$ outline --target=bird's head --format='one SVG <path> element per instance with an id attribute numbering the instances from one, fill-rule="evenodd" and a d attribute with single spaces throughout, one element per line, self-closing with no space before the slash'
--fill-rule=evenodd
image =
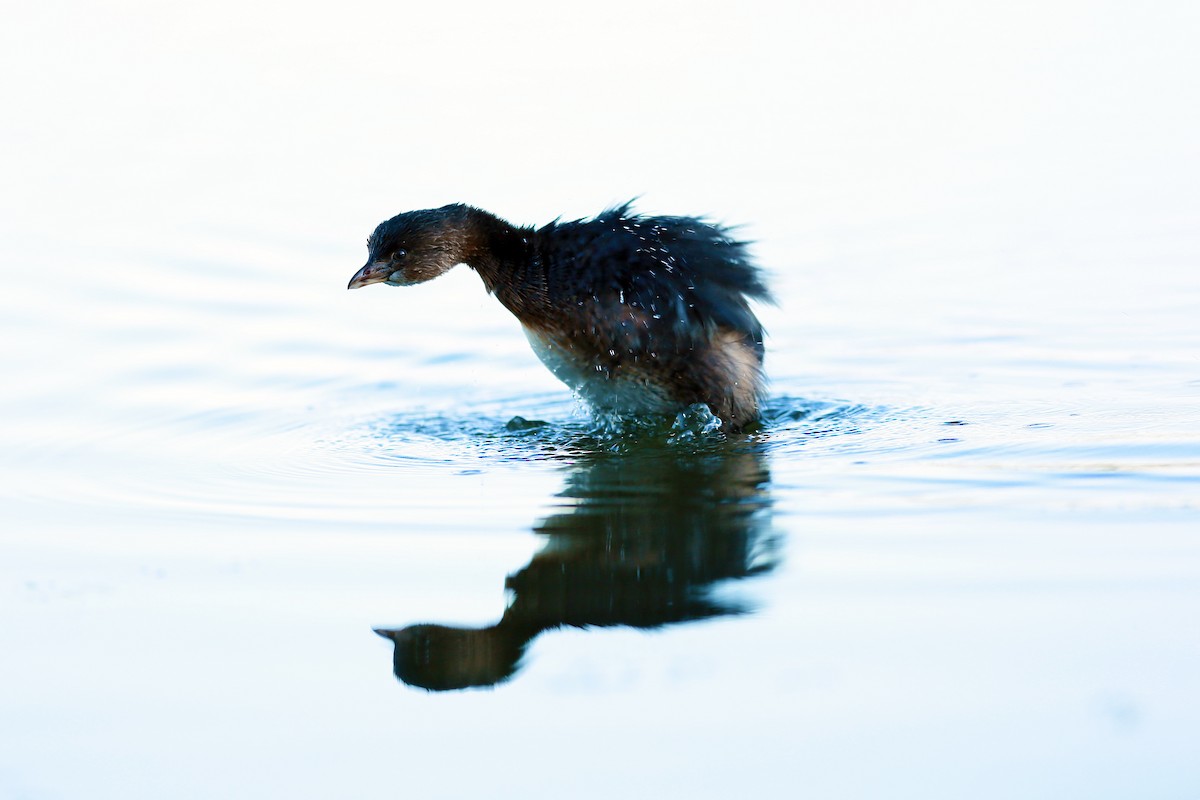
<path id="1" fill-rule="evenodd" d="M 470 238 L 470 208 L 459 203 L 441 208 L 406 212 L 381 223 L 368 239 L 369 260 L 350 280 L 348 290 L 376 283 L 404 286 L 425 282 L 440 275 L 466 259 Z"/>
<path id="2" fill-rule="evenodd" d="M 419 624 L 400 629 L 376 629 L 376 633 L 394 642 L 393 666 L 395 675 L 406 684 L 434 691 L 439 691 L 491 686 L 508 679 L 516 670 L 525 648 L 538 630 L 511 629 L 502 623 L 488 627 L 475 629 L 431 624 Z"/>

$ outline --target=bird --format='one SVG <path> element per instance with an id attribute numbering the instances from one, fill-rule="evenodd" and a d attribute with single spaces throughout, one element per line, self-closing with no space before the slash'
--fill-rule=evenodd
<path id="1" fill-rule="evenodd" d="M 349 281 L 348 290 L 375 284 L 410 286 L 431 280 L 462 263 L 477 272 L 488 292 L 517 318 L 534 352 L 549 370 L 595 410 L 633 416 L 673 414 L 703 403 L 728 431 L 741 431 L 759 422 L 765 389 L 763 329 L 749 301 L 774 302 L 761 272 L 750 256 L 748 243 L 737 239 L 730 228 L 695 216 L 658 216 L 635 213 L 630 202 L 608 208 L 591 218 L 552 222 L 541 227 L 514 225 L 487 211 L 460 203 L 401 213 L 379 224 L 367 240 L 368 260 Z"/>

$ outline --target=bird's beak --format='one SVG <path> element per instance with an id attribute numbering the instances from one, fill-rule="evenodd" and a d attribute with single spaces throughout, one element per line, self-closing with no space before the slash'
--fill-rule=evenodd
<path id="1" fill-rule="evenodd" d="M 372 284 L 386 281 L 393 269 L 390 265 L 384 262 L 368 262 L 353 276 L 348 285 L 347 289 L 356 289 Z"/>

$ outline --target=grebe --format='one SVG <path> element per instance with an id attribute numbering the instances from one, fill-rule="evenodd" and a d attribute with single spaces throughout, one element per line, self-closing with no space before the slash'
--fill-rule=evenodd
<path id="1" fill-rule="evenodd" d="M 368 240 L 369 260 L 348 283 L 349 290 L 377 283 L 403 287 L 427 281 L 462 263 L 478 272 L 486 288 L 519 320 L 534 350 L 550 371 L 596 409 L 626 413 L 670 413 L 701 402 L 734 431 L 756 422 L 764 390 L 763 331 L 747 300 L 771 301 L 770 294 L 742 241 L 735 240 L 728 229 L 695 217 L 637 215 L 628 203 L 587 219 L 552 223 L 540 228 L 515 226 L 483 210 L 460 204 L 403 213 L 380 224 Z"/>

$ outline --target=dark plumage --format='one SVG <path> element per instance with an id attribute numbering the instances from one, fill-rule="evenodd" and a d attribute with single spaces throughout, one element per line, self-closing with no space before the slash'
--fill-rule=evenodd
<path id="1" fill-rule="evenodd" d="M 551 223 L 539 229 L 514 226 L 480 209 L 458 204 L 436 209 L 407 212 L 380 224 L 368 241 L 369 261 L 351 280 L 348 289 L 380 282 L 405 286 L 431 279 L 462 262 L 479 273 L 487 289 L 519 319 L 536 353 L 552 372 L 597 409 L 636 413 L 664 413 L 702 402 L 735 430 L 757 420 L 763 388 L 763 331 L 747 300 L 771 300 L 744 242 L 732 238 L 728 229 L 694 217 L 634 215 L 628 204 L 607 210 L 593 219 Z"/>

